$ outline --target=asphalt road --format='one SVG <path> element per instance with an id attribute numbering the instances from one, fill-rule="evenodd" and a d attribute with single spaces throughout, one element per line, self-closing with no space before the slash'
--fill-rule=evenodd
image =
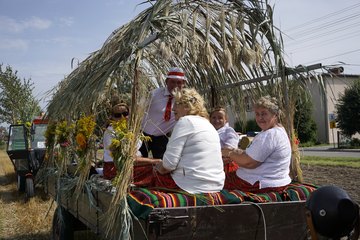
<path id="1" fill-rule="evenodd" d="M 335 148 L 332 146 L 320 146 L 322 147 L 318 147 L 300 148 L 299 150 L 301 155 L 306 156 L 310 156 L 329 157 L 355 157 L 360 158 L 360 149 L 339 149 Z"/>

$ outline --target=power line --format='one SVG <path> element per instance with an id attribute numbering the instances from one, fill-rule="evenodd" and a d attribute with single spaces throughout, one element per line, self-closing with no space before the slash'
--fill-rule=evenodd
<path id="1" fill-rule="evenodd" d="M 343 9 L 341 9 L 335 12 L 313 19 L 299 25 L 295 26 L 290 29 L 285 30 L 286 32 L 290 32 L 299 28 L 301 28 L 305 26 L 308 27 L 308 26 L 317 22 L 320 20 L 325 19 L 332 16 L 337 16 L 335 15 L 341 14 L 349 10 L 352 10 L 358 8 L 356 7 L 360 7 L 360 3 L 359 3 L 352 5 Z"/>
<path id="2" fill-rule="evenodd" d="M 354 19 L 357 19 L 360 15 L 360 13 L 355 13 L 353 14 L 343 18 L 336 19 L 332 21 L 327 22 L 321 25 L 306 29 L 302 31 L 292 34 L 292 36 L 299 36 L 297 35 L 305 36 L 309 33 L 310 35 L 316 32 L 317 31 L 322 30 L 338 25 L 342 23 L 345 23 Z M 289 36 L 289 33 L 288 34 Z"/>
<path id="3" fill-rule="evenodd" d="M 341 40 L 355 37 L 359 35 L 360 29 L 358 31 L 354 31 L 346 34 L 341 34 L 340 36 L 334 37 L 333 37 L 330 39 L 321 40 L 319 37 L 330 36 L 325 33 L 321 34 L 320 34 L 311 38 L 304 39 L 300 41 L 301 40 L 296 40 L 288 43 L 287 46 L 287 47 L 291 47 L 304 44 L 305 43 L 311 41 L 317 40 L 315 43 L 311 44 L 311 43 L 305 46 L 296 48 L 294 50 L 301 48 L 317 46 L 321 44 L 323 45 L 329 43 L 338 42 L 336 41 Z M 340 29 L 338 33 L 342 31 Z"/>
<path id="4" fill-rule="evenodd" d="M 346 39 L 353 39 L 359 36 L 360 31 L 358 27 L 360 22 L 356 20 L 360 19 L 360 13 L 358 10 L 360 6 L 360 2 L 345 8 L 308 21 L 291 28 L 283 33 L 288 39 L 292 39 L 292 41 L 284 41 L 284 47 L 289 48 L 288 46 L 292 47 L 293 51 L 285 51 L 291 53 L 300 51 L 308 51 L 312 48 L 331 44 Z M 353 50 L 326 57 L 320 59 L 305 63 L 306 64 L 323 61 L 324 60 L 330 59 L 360 51 L 360 49 Z M 305 47 L 303 43 L 307 43 Z M 354 10 L 356 12 L 349 12 Z"/>
<path id="5" fill-rule="evenodd" d="M 314 60 L 310 62 L 304 63 L 307 64 L 314 62 L 318 62 L 329 59 L 345 55 L 356 52 L 360 51 L 360 49 L 356 49 L 356 50 L 349 51 L 344 53 L 335 55 L 320 59 L 316 60 Z"/>

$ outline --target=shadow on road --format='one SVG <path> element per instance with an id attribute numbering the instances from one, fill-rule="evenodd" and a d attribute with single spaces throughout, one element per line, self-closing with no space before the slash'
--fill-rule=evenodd
<path id="1" fill-rule="evenodd" d="M 5 186 L 13 183 L 16 181 L 16 175 L 13 171 L 12 173 L 8 173 L 5 175 L 1 175 L 0 178 L 0 184 L 1 186 Z"/>

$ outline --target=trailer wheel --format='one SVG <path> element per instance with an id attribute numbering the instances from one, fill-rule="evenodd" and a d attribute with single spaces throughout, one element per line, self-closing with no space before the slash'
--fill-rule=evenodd
<path id="1" fill-rule="evenodd" d="M 26 194 L 27 198 L 30 198 L 34 196 L 34 183 L 33 178 L 29 177 L 27 178 L 26 179 Z"/>
<path id="2" fill-rule="evenodd" d="M 74 217 L 68 211 L 63 208 L 59 206 L 58 206 L 54 213 L 52 225 L 52 240 L 73 240 L 74 238 L 74 232 L 73 223 Z"/>
<path id="3" fill-rule="evenodd" d="M 26 180 L 26 178 L 25 177 L 20 175 L 21 174 L 17 174 L 17 188 L 19 192 L 25 192 Z"/>

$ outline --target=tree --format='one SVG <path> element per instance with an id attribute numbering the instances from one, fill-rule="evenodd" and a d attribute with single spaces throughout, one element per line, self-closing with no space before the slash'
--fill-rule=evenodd
<path id="1" fill-rule="evenodd" d="M 341 93 L 337 104 L 335 105 L 337 114 L 337 120 L 338 128 L 340 128 L 345 135 L 350 136 L 356 133 L 360 133 L 360 78 L 352 83 L 350 87 L 346 88 L 342 95 Z"/>
<path id="2" fill-rule="evenodd" d="M 34 85 L 31 79 L 26 80 L 26 79 L 21 80 L 17 75 L 17 71 L 13 71 L 13 69 L 8 65 L 3 72 L 2 64 L 0 64 L 0 122 L 3 123 L 11 124 L 15 123 L 19 121 L 24 122 L 31 122 L 34 116 L 38 115 L 41 110 L 39 105 L 39 101 L 34 98 L 33 93 Z"/>
<path id="3" fill-rule="evenodd" d="M 316 143 L 317 139 L 316 133 L 317 129 L 316 123 L 315 122 L 312 117 L 313 104 L 312 104 L 311 100 L 307 96 L 305 91 L 302 91 L 301 97 L 296 101 L 294 120 L 294 127 L 298 137 L 300 141 L 300 143 L 312 143 L 312 144 Z"/>
<path id="4" fill-rule="evenodd" d="M 4 145 L 6 140 L 7 140 L 8 134 L 7 130 L 4 126 L 0 126 L 0 146 Z"/>

